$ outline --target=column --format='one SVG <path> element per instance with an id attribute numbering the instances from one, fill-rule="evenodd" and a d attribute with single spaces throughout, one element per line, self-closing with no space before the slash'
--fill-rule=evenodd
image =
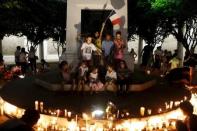
<path id="1" fill-rule="evenodd" d="M 0 52 L 3 53 L 2 48 L 2 39 L 0 37 Z"/>
<path id="2" fill-rule="evenodd" d="M 141 63 L 141 53 L 143 49 L 143 40 L 140 36 L 139 38 L 138 51 L 138 65 L 142 64 Z"/>
<path id="3" fill-rule="evenodd" d="M 40 47 L 39 51 L 39 55 L 40 59 L 44 59 L 44 45 L 42 41 L 39 45 L 39 49 Z"/>

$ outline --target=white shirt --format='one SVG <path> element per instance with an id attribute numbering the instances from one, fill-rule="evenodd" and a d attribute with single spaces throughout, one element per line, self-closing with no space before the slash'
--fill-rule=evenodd
<path id="1" fill-rule="evenodd" d="M 83 60 L 91 60 L 92 56 L 92 51 L 96 51 L 97 50 L 94 44 L 90 43 L 91 44 L 83 43 L 82 48 L 81 46 Z"/>
<path id="2" fill-rule="evenodd" d="M 107 70 L 106 77 L 112 78 L 110 79 L 115 79 L 116 80 L 117 79 L 117 75 L 115 71 L 110 72 L 108 71 Z"/>
<path id="3" fill-rule="evenodd" d="M 95 81 L 98 77 L 98 73 L 90 73 L 90 78 L 94 79 Z"/>

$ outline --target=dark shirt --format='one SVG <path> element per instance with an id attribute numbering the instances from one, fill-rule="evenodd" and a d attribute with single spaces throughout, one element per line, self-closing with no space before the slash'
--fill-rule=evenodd
<path id="1" fill-rule="evenodd" d="M 118 69 L 117 75 L 119 79 L 124 79 L 129 77 L 130 75 L 130 70 L 126 68 L 124 69 Z"/>

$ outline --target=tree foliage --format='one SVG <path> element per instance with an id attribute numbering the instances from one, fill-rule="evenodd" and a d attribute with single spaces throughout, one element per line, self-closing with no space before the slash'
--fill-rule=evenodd
<path id="1" fill-rule="evenodd" d="M 29 41 L 35 46 L 42 42 L 44 40 L 49 38 L 53 38 L 56 41 L 58 41 L 64 44 L 66 31 L 65 32 L 66 24 L 66 2 L 64 1 L 48 0 L 3 0 L 1 1 L 0 10 L 0 27 L 1 29 L 0 34 L 1 38 L 6 35 L 13 35 L 26 36 L 28 40 Z"/>
<path id="2" fill-rule="evenodd" d="M 154 46 L 156 44 L 163 41 L 166 37 L 170 34 L 174 35 L 177 40 L 184 46 L 187 51 L 191 50 L 191 49 L 196 47 L 197 43 L 196 36 L 197 32 L 196 27 L 197 11 L 196 7 L 197 7 L 195 0 L 136 0 L 135 8 L 132 4 L 133 9 L 133 13 L 130 14 L 129 19 L 130 23 L 131 23 L 129 27 L 129 35 L 131 36 L 134 34 L 136 34 L 143 38 L 147 43 Z M 130 3 L 129 6 L 131 5 Z"/>

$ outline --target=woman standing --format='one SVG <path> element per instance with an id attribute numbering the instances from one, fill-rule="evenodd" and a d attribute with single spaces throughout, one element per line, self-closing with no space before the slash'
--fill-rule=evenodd
<path id="1" fill-rule="evenodd" d="M 135 59 L 137 56 L 137 55 L 133 48 L 132 48 L 130 52 L 131 60 L 131 72 L 134 72 Z"/>
<path id="2" fill-rule="evenodd" d="M 115 51 L 114 49 L 115 53 L 114 51 L 114 61 L 115 59 L 114 63 L 115 65 L 119 65 L 120 61 L 122 61 L 124 57 L 124 52 L 125 44 L 122 38 L 121 33 L 120 31 L 116 32 L 116 36 L 114 40 Z"/>

